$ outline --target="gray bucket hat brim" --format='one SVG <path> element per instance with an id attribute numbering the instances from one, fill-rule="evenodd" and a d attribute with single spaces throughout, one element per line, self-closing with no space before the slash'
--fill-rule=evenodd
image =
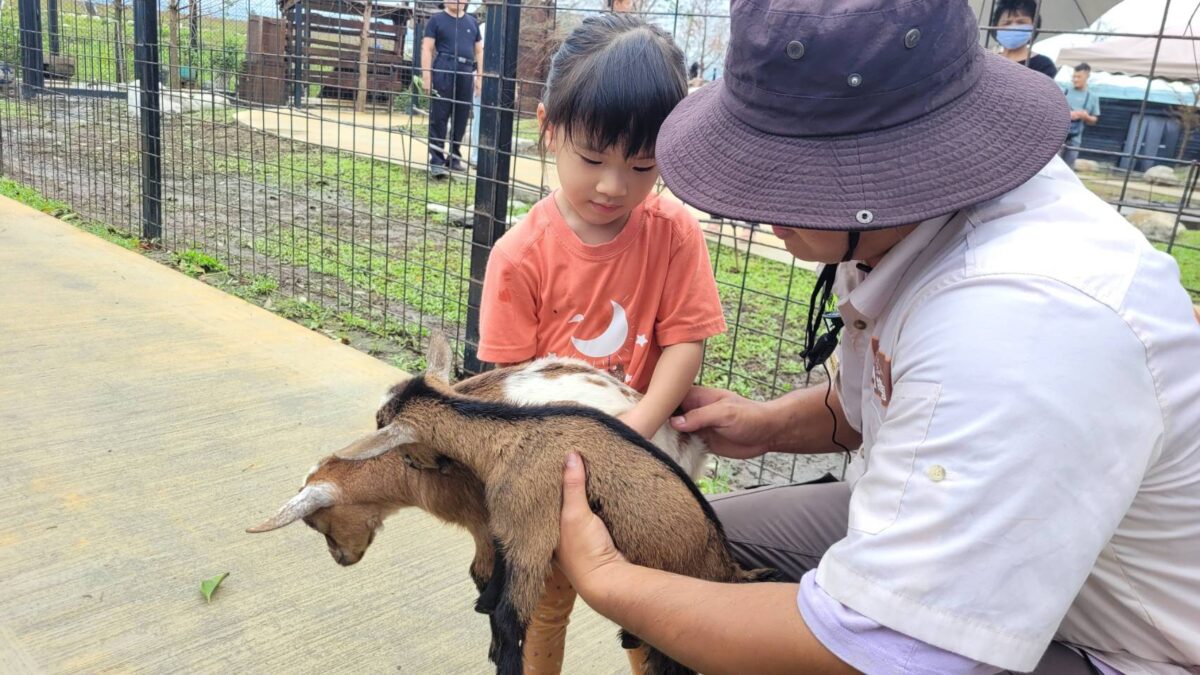
<path id="1" fill-rule="evenodd" d="M 656 144 L 656 157 L 665 184 L 682 201 L 715 216 L 758 223 L 822 230 L 873 230 L 916 223 L 997 197 L 1028 181 L 1060 151 L 1069 127 L 1069 109 L 1058 85 L 1045 75 L 995 55 L 985 54 L 980 79 L 963 94 L 923 116 L 889 128 L 838 136 L 804 136 L 800 117 L 796 136 L 784 136 L 761 132 L 734 116 L 724 102 L 725 82 L 718 79 L 683 99 L 663 125 Z"/>

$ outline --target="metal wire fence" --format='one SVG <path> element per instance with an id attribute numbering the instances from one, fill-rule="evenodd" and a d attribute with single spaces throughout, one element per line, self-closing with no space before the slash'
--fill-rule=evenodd
<path id="1" fill-rule="evenodd" d="M 471 121 L 463 142 L 466 169 L 440 178 L 430 163 L 430 94 L 421 84 L 421 35 L 440 5 L 428 2 L 340 0 L 123 0 L 11 0 L 0 7 L 0 168 L 3 191 L 166 261 L 195 276 L 403 367 L 419 369 L 422 340 L 434 329 L 453 337 L 466 369 L 475 371 L 480 287 L 489 250 L 506 229 L 559 184 L 552 157 L 543 158 L 537 145 L 536 106 L 557 40 L 588 14 L 610 9 L 639 12 L 674 35 L 688 60 L 692 88 L 720 77 L 729 29 L 727 3 L 714 0 L 619 0 L 610 8 L 595 0 L 509 0 L 470 6 L 483 28 L 482 92 L 468 107 Z M 1101 124 L 1085 130 L 1077 172 L 1092 190 L 1115 205 L 1180 263 L 1185 286 L 1200 298 L 1200 209 L 1193 201 L 1199 155 L 1196 68 L 1168 85 L 1145 77 L 1109 98 L 1100 91 Z M 794 261 L 768 229 L 700 214 L 730 331 L 708 342 L 701 382 L 763 399 L 812 383 L 798 356 L 813 278 L 810 268 Z M 1118 38 L 1153 42 L 1152 76 L 1175 36 L 1193 46 L 1189 14 L 1179 30 L 1180 3 L 1166 1 L 1156 30 L 1127 30 L 1089 17 L 1065 26 L 1043 21 L 1040 37 L 1063 36 L 1098 47 Z M 721 467 L 717 483 L 773 482 L 807 478 L 833 465 L 773 455 L 759 462 Z M 993 2 L 978 0 L 982 40 L 992 46 Z"/>

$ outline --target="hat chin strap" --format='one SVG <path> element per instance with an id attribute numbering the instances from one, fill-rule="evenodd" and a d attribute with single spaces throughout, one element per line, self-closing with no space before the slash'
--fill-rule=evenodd
<path id="1" fill-rule="evenodd" d="M 825 313 L 825 308 L 829 304 L 838 265 L 827 264 L 821 271 L 810 297 L 810 308 L 805 337 L 805 348 L 800 355 L 805 361 L 805 371 L 810 371 L 827 360 L 837 347 L 840 332 L 844 324 L 837 312 Z M 848 247 L 840 262 L 851 261 L 861 239 L 861 231 L 848 231 Z M 822 318 L 829 318 L 830 330 L 818 336 L 816 332 L 820 329 Z"/>

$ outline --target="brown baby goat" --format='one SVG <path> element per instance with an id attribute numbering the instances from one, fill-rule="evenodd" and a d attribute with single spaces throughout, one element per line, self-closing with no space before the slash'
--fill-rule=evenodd
<path id="1" fill-rule="evenodd" d="M 521 646 L 528 622 L 542 594 L 558 539 L 563 465 L 567 453 L 577 451 L 586 463 L 588 501 L 609 528 L 616 546 L 634 563 L 712 581 L 731 582 L 757 581 L 770 575 L 767 570 L 741 570 L 731 555 L 719 521 L 688 475 L 658 448 L 615 419 L 596 410 L 574 405 L 517 406 L 463 395 L 451 388 L 443 376 L 428 372 L 397 386 L 379 412 L 380 430 L 336 453 L 339 458 L 367 460 L 396 449 L 411 464 L 436 474 L 460 465 L 473 472 L 484 485 L 489 531 L 496 544 L 494 572 L 480 602 L 482 611 L 494 609 L 499 674 L 522 673 Z M 655 674 L 692 672 L 651 648 L 646 671 Z M 638 639 L 626 636 L 626 644 L 636 644 Z"/>

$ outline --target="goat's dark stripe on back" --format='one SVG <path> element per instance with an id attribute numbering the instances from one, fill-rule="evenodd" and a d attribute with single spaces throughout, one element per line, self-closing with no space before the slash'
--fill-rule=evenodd
<path id="1" fill-rule="evenodd" d="M 430 398 L 443 403 L 464 416 L 514 422 L 544 419 L 550 417 L 573 417 L 590 419 L 601 424 L 626 441 L 640 448 L 671 470 L 688 488 L 709 521 L 713 523 L 723 544 L 727 545 L 724 530 L 711 505 L 697 486 L 678 464 L 651 442 L 617 419 L 596 409 L 583 406 L 553 405 L 518 405 L 473 399 L 452 398 L 429 386 L 421 376 L 410 381 L 404 390 L 395 397 L 396 402 L 414 397 Z"/>

